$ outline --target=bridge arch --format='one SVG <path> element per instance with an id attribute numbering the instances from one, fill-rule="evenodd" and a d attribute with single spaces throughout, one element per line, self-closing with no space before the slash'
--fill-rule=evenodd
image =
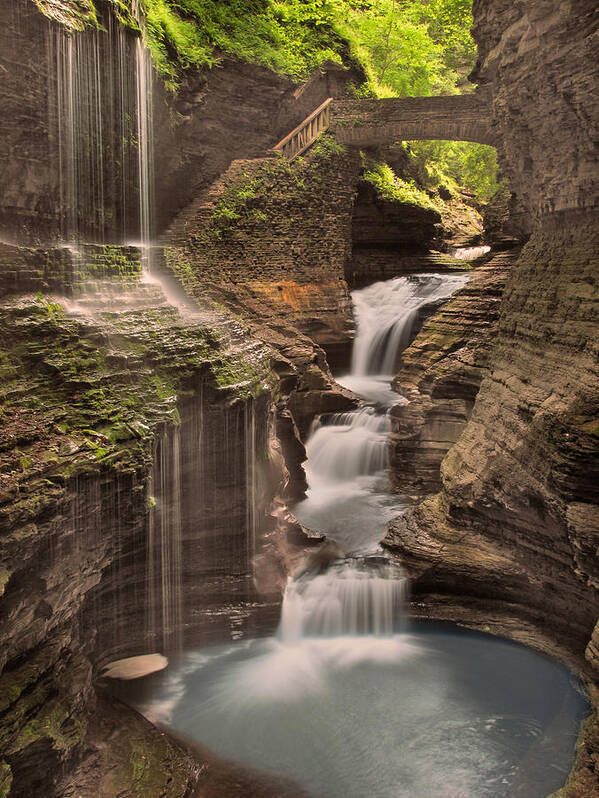
<path id="1" fill-rule="evenodd" d="M 492 117 L 489 104 L 477 94 L 455 96 L 350 100 L 333 100 L 331 104 L 330 129 L 340 143 L 361 147 L 387 144 L 399 140 L 464 140 L 495 146 L 497 142 L 492 125 Z"/>

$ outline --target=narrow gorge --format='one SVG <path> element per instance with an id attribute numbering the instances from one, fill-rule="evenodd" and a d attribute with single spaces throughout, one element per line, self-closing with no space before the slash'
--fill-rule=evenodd
<path id="1" fill-rule="evenodd" d="M 3 0 L 0 10 L 0 413 L 0 795 L 12 798 L 299 798 L 591 798 L 599 795 L 599 262 L 599 12 L 591 0 L 349 1 L 80 0 Z"/>

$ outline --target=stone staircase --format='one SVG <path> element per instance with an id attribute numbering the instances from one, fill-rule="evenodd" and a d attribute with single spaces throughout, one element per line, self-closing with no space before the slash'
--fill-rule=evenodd
<path id="1" fill-rule="evenodd" d="M 263 165 L 273 161 L 274 156 L 260 158 L 234 160 L 229 167 L 210 187 L 200 192 L 196 198 L 185 208 L 178 215 L 159 239 L 159 246 L 184 246 L 188 241 L 192 230 L 203 229 L 211 218 L 220 199 L 233 187 L 248 182 L 259 172 Z"/>

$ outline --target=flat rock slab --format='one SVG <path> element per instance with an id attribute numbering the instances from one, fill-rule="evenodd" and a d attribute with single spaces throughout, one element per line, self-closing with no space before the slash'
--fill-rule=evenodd
<path id="1" fill-rule="evenodd" d="M 157 653 L 135 656 L 114 661 L 105 666 L 102 675 L 107 677 L 128 680 L 139 678 L 164 669 L 168 664 L 168 659 L 164 656 Z"/>

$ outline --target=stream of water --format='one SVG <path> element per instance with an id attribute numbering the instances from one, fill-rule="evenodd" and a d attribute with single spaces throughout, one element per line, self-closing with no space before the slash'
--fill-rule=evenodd
<path id="1" fill-rule="evenodd" d="M 318 798 L 541 798 L 563 785 L 572 760 L 578 725 L 586 705 L 567 669 L 523 646 L 449 626 L 414 624 L 405 629 L 406 580 L 378 546 L 387 521 L 403 509 L 400 501 L 386 491 L 388 410 L 400 397 L 388 387 L 397 359 L 420 323 L 425 306 L 434 306 L 465 284 L 465 274 L 404 276 L 353 293 L 357 324 L 352 373 L 339 380 L 361 393 L 367 403 L 353 412 L 329 415 L 317 421 L 307 446 L 309 494 L 293 511 L 307 526 L 326 533 L 335 542 L 330 559 L 288 581 L 277 635 L 186 653 L 174 668 L 128 686 L 128 698 L 154 722 L 163 723 L 205 744 L 227 758 L 288 776 Z"/>
<path id="2" fill-rule="evenodd" d="M 322 532 L 336 541 L 346 554 L 365 554 L 377 552 L 387 524 L 406 507 L 399 497 L 388 492 L 387 485 L 388 437 L 390 430 L 389 409 L 396 403 L 406 401 L 389 386 L 399 357 L 421 325 L 426 311 L 437 306 L 467 282 L 468 274 L 422 274 L 399 277 L 355 291 L 352 295 L 357 326 L 350 373 L 337 378 L 340 383 L 362 396 L 367 404 L 351 412 L 328 415 L 317 421 L 308 442 L 306 471 L 309 487 L 306 499 L 294 508 L 294 514 L 306 527 Z"/>

